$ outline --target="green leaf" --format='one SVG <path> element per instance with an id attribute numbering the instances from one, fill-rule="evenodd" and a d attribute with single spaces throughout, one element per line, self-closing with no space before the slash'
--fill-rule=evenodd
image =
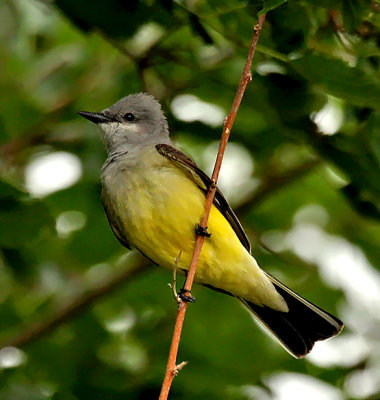
<path id="1" fill-rule="evenodd" d="M 278 7 L 284 3 L 288 1 L 286 0 L 269 0 L 265 1 L 262 9 L 258 14 L 258 16 L 260 16 Z"/>
<path id="2" fill-rule="evenodd" d="M 370 3 L 366 0 L 343 0 L 342 8 L 343 22 L 345 29 L 350 32 L 354 31 L 356 27 L 362 23 L 363 16 L 370 13 Z"/>
<path id="3" fill-rule="evenodd" d="M 379 79 L 374 77 L 358 67 L 351 67 L 346 63 L 338 59 L 319 54 L 307 54 L 302 57 L 290 62 L 290 65 L 299 73 L 307 79 L 314 85 L 329 94 L 343 99 L 352 104 L 378 109 L 380 108 L 380 84 Z"/>
<path id="4" fill-rule="evenodd" d="M 172 25 L 174 21 L 171 6 L 163 7 L 160 1 L 152 1 L 147 5 L 143 2 L 134 0 L 130 1 L 126 4 L 118 0 L 99 0 L 95 2 L 87 0 L 81 1 L 80 3 L 74 0 L 56 0 L 56 4 L 78 27 L 84 31 L 88 31 L 97 28 L 114 38 L 124 38 L 132 36 L 143 23 L 154 21 L 168 27 Z"/>

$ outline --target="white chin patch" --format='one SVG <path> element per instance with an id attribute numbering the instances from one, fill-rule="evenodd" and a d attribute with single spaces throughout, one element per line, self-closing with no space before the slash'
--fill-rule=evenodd
<path id="1" fill-rule="evenodd" d="M 120 129 L 119 128 L 120 123 L 116 122 L 110 122 L 106 123 L 100 123 L 99 125 L 104 132 L 107 133 L 113 133 Z"/>
<path id="2" fill-rule="evenodd" d="M 140 131 L 140 127 L 136 124 L 132 123 L 127 125 L 128 124 L 122 124 L 118 122 L 112 122 L 108 123 L 103 123 L 99 124 L 103 130 L 106 134 L 114 135 L 127 134 L 125 135 L 139 133 Z"/>
<path id="3" fill-rule="evenodd" d="M 140 133 L 141 131 L 140 126 L 138 124 L 132 123 L 130 124 L 129 124 L 125 127 L 125 131 L 127 131 L 129 133 Z"/>

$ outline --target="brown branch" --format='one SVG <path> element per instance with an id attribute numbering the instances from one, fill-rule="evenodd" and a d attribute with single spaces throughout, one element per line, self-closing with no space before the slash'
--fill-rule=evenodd
<path id="1" fill-rule="evenodd" d="M 251 71 L 252 61 L 255 51 L 257 43 L 265 18 L 265 14 L 259 17 L 258 24 L 254 26 L 254 31 L 249 51 L 245 65 L 237 91 L 229 114 L 225 122 L 218 153 L 211 180 L 212 183 L 208 189 L 206 198 L 204 215 L 201 223 L 201 227 L 206 228 L 216 189 L 216 185 L 220 170 L 224 153 L 236 115 L 246 88 L 248 84 L 252 79 Z M 179 372 L 176 366 L 176 362 L 183 324 L 187 307 L 187 302 L 181 302 L 178 307 L 177 317 L 175 325 L 167 366 L 159 400 L 167 400 L 174 376 Z M 200 254 L 206 236 L 197 235 L 194 250 L 190 266 L 184 288 L 186 294 L 190 294 Z"/>
<path id="2" fill-rule="evenodd" d="M 74 318 L 83 310 L 105 295 L 113 291 L 128 280 L 144 272 L 151 263 L 146 259 L 136 255 L 132 264 L 125 268 L 120 272 L 114 275 L 100 286 L 90 291 L 84 293 L 76 297 L 46 320 L 28 328 L 22 333 L 17 336 L 4 341 L 0 345 L 0 349 L 7 346 L 22 347 L 38 340 L 66 322 Z"/>

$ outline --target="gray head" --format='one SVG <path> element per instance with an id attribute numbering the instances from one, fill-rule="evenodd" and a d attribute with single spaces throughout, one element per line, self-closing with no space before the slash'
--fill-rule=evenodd
<path id="1" fill-rule="evenodd" d="M 123 98 L 108 108 L 100 112 L 79 112 L 80 115 L 99 125 L 103 129 L 105 143 L 109 154 L 130 149 L 134 147 L 141 147 L 147 144 L 167 143 L 169 140 L 168 135 L 169 135 L 167 122 L 162 110 L 159 102 L 155 100 L 153 96 L 143 93 L 132 94 Z"/>

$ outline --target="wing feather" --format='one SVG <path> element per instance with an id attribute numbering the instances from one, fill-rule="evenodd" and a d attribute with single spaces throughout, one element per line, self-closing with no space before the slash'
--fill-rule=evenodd
<path id="1" fill-rule="evenodd" d="M 211 184 L 211 180 L 206 173 L 199 168 L 196 163 L 179 150 L 172 146 L 167 144 L 159 144 L 155 146 L 159 153 L 173 162 L 185 172 L 205 194 Z M 217 208 L 228 221 L 243 245 L 251 253 L 251 246 L 248 238 L 240 222 L 226 199 L 217 187 L 214 200 L 214 204 Z"/>

